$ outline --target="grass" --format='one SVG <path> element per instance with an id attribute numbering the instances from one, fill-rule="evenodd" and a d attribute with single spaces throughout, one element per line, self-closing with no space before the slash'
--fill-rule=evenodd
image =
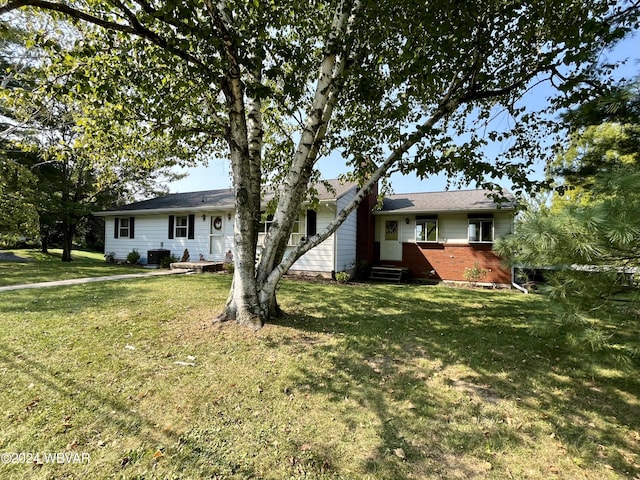
<path id="1" fill-rule="evenodd" d="M 244 479 L 452 479 L 559 478 L 620 479 L 640 476 L 640 390 L 636 363 L 633 371 L 621 370 L 608 359 L 569 350 L 553 336 L 532 337 L 527 331 L 531 322 L 547 319 L 549 306 L 542 297 L 517 293 L 416 286 L 314 284 L 284 280 L 278 296 L 287 316 L 255 333 L 232 324 L 214 325 L 210 322 L 225 302 L 230 276 L 206 274 L 0 293 L 0 407 L 0 452 L 64 452 L 90 455 L 90 461 L 76 463 L 0 464 L 1 478 Z M 638 322 L 623 318 L 610 324 L 612 334 L 639 335 Z"/>
<path id="2" fill-rule="evenodd" d="M 135 273 L 134 267 L 125 265 L 106 264 L 103 254 L 93 252 L 73 251 L 72 256 L 73 262 L 61 262 L 62 251 L 58 249 L 51 249 L 47 255 L 36 250 L 14 249 L 9 252 L 28 260 L 23 262 L 5 261 L 0 261 L 0 286 L 7 286 L 78 278 Z"/>

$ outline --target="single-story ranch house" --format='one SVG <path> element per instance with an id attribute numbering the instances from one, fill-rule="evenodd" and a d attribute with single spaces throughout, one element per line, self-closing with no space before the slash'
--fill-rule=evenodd
<path id="1" fill-rule="evenodd" d="M 492 250 L 493 240 L 513 232 L 515 201 L 509 193 L 507 202 L 497 203 L 486 190 L 468 190 L 390 195 L 385 198 L 381 209 L 375 210 L 377 192 L 372 192 L 331 237 L 301 257 L 291 268 L 289 272 L 328 276 L 343 271 L 353 272 L 357 266 L 391 266 L 404 268 L 410 277 L 449 282 L 470 281 L 469 271 L 478 272 L 477 283 L 504 286 L 512 285 L 512 274 Z M 171 194 L 96 213 L 105 219 L 105 253 L 118 259 L 125 259 L 134 248 L 140 253 L 142 263 L 159 264 L 158 252 L 179 257 L 188 249 L 191 260 L 222 261 L 233 256 L 234 191 L 226 189 L 198 192 Z M 303 238 L 321 231 L 353 197 L 358 190 L 355 184 L 330 180 L 330 190 L 320 184 L 316 186 L 319 202 L 316 210 L 309 209 L 301 211 L 289 243 L 294 246 Z M 262 237 L 270 228 L 270 217 L 266 216 L 261 224 Z"/>

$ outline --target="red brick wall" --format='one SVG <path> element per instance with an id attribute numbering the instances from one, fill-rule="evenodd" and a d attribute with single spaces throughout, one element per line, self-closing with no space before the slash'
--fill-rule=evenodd
<path id="1" fill-rule="evenodd" d="M 489 272 L 477 281 L 482 282 L 504 284 L 511 284 L 510 270 L 502 265 L 500 258 L 493 252 L 491 244 L 446 245 L 442 244 L 418 243 L 403 243 L 402 262 L 386 261 L 382 263 L 409 268 L 411 278 L 427 278 L 436 280 L 465 281 L 464 274 L 466 268 L 473 268 L 476 262 L 480 268 Z"/>

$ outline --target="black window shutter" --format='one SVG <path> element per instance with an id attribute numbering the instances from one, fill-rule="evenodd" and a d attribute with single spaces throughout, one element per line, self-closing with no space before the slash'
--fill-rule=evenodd
<path id="1" fill-rule="evenodd" d="M 119 218 L 116 217 L 114 220 L 114 238 L 119 238 Z"/>
<path id="2" fill-rule="evenodd" d="M 195 214 L 190 214 L 188 217 L 188 239 L 194 239 L 195 235 Z"/>
<path id="3" fill-rule="evenodd" d="M 130 217 L 129 220 L 129 238 L 133 239 L 134 237 L 134 229 L 135 217 Z"/>
<path id="4" fill-rule="evenodd" d="M 173 239 L 174 237 L 174 222 L 175 218 L 174 215 L 169 215 L 168 230 L 168 237 L 169 239 Z"/>
<path id="5" fill-rule="evenodd" d="M 317 212 L 313 210 L 307 210 L 307 218 L 306 233 L 307 237 L 311 237 L 317 234 Z"/>

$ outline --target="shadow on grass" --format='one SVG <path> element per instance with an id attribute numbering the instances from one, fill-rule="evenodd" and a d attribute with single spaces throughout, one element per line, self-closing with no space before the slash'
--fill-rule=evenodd
<path id="1" fill-rule="evenodd" d="M 252 465 L 240 465 L 216 443 L 217 435 L 213 430 L 196 429 L 185 432 L 164 427 L 151 411 L 138 405 L 144 398 L 144 390 L 153 389 L 154 372 L 179 372 L 180 367 L 164 367 L 173 364 L 171 354 L 161 352 L 154 356 L 145 353 L 144 336 L 133 335 L 140 340 L 139 357 L 126 348 L 126 332 L 136 330 L 136 304 L 140 303 L 140 296 L 154 294 L 154 283 L 172 286 L 165 278 L 135 282 L 116 282 L 49 289 L 44 296 L 36 290 L 8 292 L 0 298 L 0 310 L 10 317 L 21 317 L 20 339 L 7 324 L 0 347 L 0 372 L 8 380 L 3 386 L 17 403 L 7 406 L 1 423 L 8 425 L 0 435 L 0 447 L 10 451 L 46 451 L 45 444 L 54 451 L 90 452 L 93 471 L 89 477 L 147 478 L 164 461 L 169 470 L 176 465 L 188 465 L 191 473 L 199 478 L 216 478 L 234 473 L 246 479 L 255 476 Z M 23 470 L 23 474 L 11 478 L 26 478 L 31 472 L 41 478 L 77 478 L 78 466 L 59 466 L 9 465 L 13 471 L 0 470 L 4 479 Z M 119 302 L 130 321 L 119 319 L 112 311 L 104 324 L 99 323 L 102 302 Z M 151 302 L 156 313 L 152 320 L 161 326 L 167 316 L 175 315 L 170 306 Z M 86 323 L 71 323 L 68 319 L 82 319 L 92 315 Z M 65 426 L 65 414 L 77 428 Z M 98 335 L 103 343 L 96 345 L 92 335 Z M 100 439 L 106 437 L 113 443 L 101 444 Z M 48 350 L 56 360 L 47 362 Z M 44 346 L 43 350 L 32 348 L 32 345 Z M 86 340 L 90 347 L 79 347 Z M 165 454 L 170 460 L 162 460 Z"/>
<path id="2" fill-rule="evenodd" d="M 335 291 L 330 301 L 307 302 L 278 321 L 278 325 L 296 328 L 307 334 L 329 333 L 341 339 L 340 345 L 314 345 L 310 353 L 318 362 L 330 360 L 333 373 L 327 376 L 301 366 L 296 381 L 337 402 L 349 397 L 378 418 L 380 444 L 377 453 L 367 460 L 365 467 L 370 473 L 399 479 L 411 475 L 442 475 L 454 478 L 481 476 L 490 468 L 511 475 L 507 452 L 539 453 L 552 459 L 559 449 L 581 469 L 600 465 L 631 477 L 639 474 L 640 439 L 632 435 L 640 429 L 637 407 L 640 390 L 636 376 L 620 371 L 606 358 L 573 351 L 556 338 L 536 338 L 527 332 L 532 321 L 550 317 L 544 299 L 502 292 L 479 291 L 423 287 L 365 285 Z M 289 296 L 308 299 L 305 283 L 289 283 L 282 289 Z M 539 476 L 551 473 L 553 465 L 539 465 Z"/>
<path id="3" fill-rule="evenodd" d="M 146 446 L 142 451 L 135 450 L 123 451 L 118 461 L 111 465 L 112 472 L 120 472 L 128 475 L 129 467 L 136 462 L 143 471 L 153 470 L 156 459 L 154 452 L 164 452 L 170 449 L 171 461 L 177 464 L 189 464 L 196 471 L 194 464 L 200 463 L 200 473 L 203 477 L 216 478 L 216 471 L 237 473 L 250 478 L 255 474 L 248 466 L 226 464 L 220 453 L 220 445 L 215 444 L 216 432 L 201 432 L 195 437 L 191 431 L 185 435 L 169 430 L 158 428 L 157 419 L 139 414 L 130 398 L 126 399 L 118 398 L 117 394 L 107 395 L 103 394 L 104 386 L 95 389 L 90 382 L 82 381 L 72 377 L 6 345 L 0 345 L 0 363 L 14 372 L 25 376 L 32 382 L 40 384 L 58 395 L 60 399 L 79 403 L 83 410 L 90 411 L 94 418 L 91 429 L 99 437 L 102 432 L 117 430 L 119 436 L 129 436 L 143 439 Z M 77 451 L 87 450 L 97 445 L 74 445 Z M 37 447 L 31 446 L 25 451 L 38 451 Z M 31 401 L 34 409 L 41 399 Z M 107 471 L 103 468 L 100 475 L 107 476 Z M 100 454 L 93 452 L 93 459 Z M 64 428 L 58 435 L 64 435 Z M 27 468 L 37 468 L 27 464 Z M 17 417 L 16 422 L 24 421 Z"/>

